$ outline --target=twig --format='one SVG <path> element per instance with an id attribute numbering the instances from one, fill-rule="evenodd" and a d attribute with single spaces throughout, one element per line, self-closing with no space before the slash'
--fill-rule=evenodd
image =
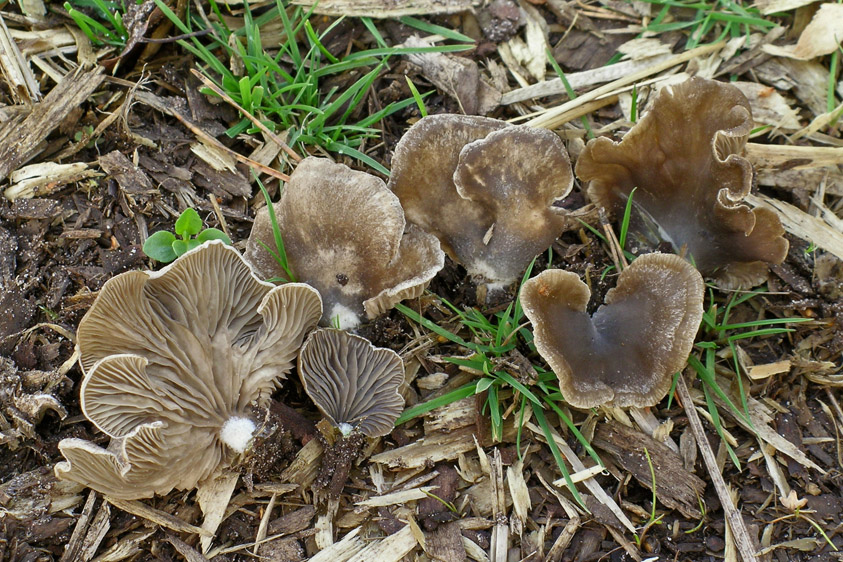
<path id="1" fill-rule="evenodd" d="M 608 219 L 605 209 L 601 207 L 599 210 L 600 223 L 606 237 L 612 259 L 616 268 L 619 273 L 629 265 L 626 259 L 621 246 Z"/>
<path id="2" fill-rule="evenodd" d="M 209 193 L 208 197 L 221 228 L 224 233 L 231 239 L 231 234 L 226 221 L 216 197 L 214 194 Z"/>
<path id="3" fill-rule="evenodd" d="M 210 89 L 228 103 L 234 107 L 246 117 L 272 140 L 281 147 L 281 149 L 297 162 L 299 162 L 303 159 L 279 137 L 271 131 L 260 121 L 243 108 L 209 79 L 193 68 L 191 72 L 202 81 L 204 85 Z"/>
<path id="4" fill-rule="evenodd" d="M 716 460 L 694 405 L 683 376 L 681 374 L 677 379 L 676 389 L 686 413 L 707 470 L 714 486 L 735 540 L 736 545 L 744 562 L 757 562 L 755 550 L 741 514 L 734 505 L 724 480 L 718 468 Z"/>

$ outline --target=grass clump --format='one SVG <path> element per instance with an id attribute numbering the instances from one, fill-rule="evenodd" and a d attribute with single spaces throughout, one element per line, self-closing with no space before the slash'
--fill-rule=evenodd
<path id="1" fill-rule="evenodd" d="M 387 68 L 390 57 L 417 52 L 449 52 L 469 49 L 473 45 L 463 44 L 413 48 L 389 47 L 370 19 L 361 20 L 378 43 L 376 48 L 336 55 L 325 44 L 326 39 L 345 18 L 338 18 L 319 33 L 312 25 L 309 11 L 280 0 L 260 15 L 253 15 L 248 3 L 244 4 L 239 26 L 235 28 L 223 14 L 224 5 L 209 0 L 213 18 L 197 13 L 189 5 L 182 19 L 161 0 L 154 0 L 159 8 L 185 36 L 210 25 L 210 34 L 179 40 L 179 44 L 195 56 L 203 72 L 248 113 L 256 117 L 271 131 L 286 130 L 290 146 L 302 153 L 305 146 L 317 146 L 327 151 L 350 156 L 385 174 L 389 171 L 363 151 L 365 142 L 378 136 L 380 132 L 375 126 L 381 119 L 418 102 L 415 96 L 393 103 L 359 119 L 356 110 L 367 97 L 373 84 Z M 281 29 L 281 40 L 277 47 L 265 49 L 261 40 L 262 28 L 271 24 Z M 258 130 L 245 116 L 226 133 L 232 137 L 244 132 L 253 133 Z M 326 87 L 326 83 L 352 70 L 361 75 L 345 87 Z M 232 71 L 232 66 L 241 68 L 239 72 Z"/>

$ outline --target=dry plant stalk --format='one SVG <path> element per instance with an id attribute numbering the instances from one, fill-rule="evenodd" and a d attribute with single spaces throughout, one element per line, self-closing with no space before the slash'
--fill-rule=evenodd
<path id="1" fill-rule="evenodd" d="M 707 439 L 701 422 L 683 376 L 681 374 L 677 379 L 676 390 L 688 417 L 689 423 L 694 434 L 705 465 L 722 506 L 737 547 L 744 562 L 757 562 L 757 558 L 752 541 L 739 510 L 734 506 L 727 487 L 718 467 L 716 459 Z"/>

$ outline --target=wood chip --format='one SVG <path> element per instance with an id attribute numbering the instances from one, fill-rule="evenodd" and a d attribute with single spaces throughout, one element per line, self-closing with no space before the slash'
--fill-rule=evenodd
<path id="1" fill-rule="evenodd" d="M 838 49 L 843 32 L 843 4 L 831 3 L 822 3 L 811 21 L 805 28 L 796 44 L 791 46 L 766 45 L 762 47 L 764 51 L 775 56 L 787 57 L 802 60 L 807 60 L 832 53 Z"/>
<path id="2" fill-rule="evenodd" d="M 749 194 L 744 200 L 756 207 L 763 207 L 773 210 L 779 217 L 786 231 L 827 251 L 843 260 L 843 233 L 835 229 L 822 219 L 810 215 L 790 204 L 780 200 L 772 198 L 762 194 L 756 195 Z"/>
<path id="3" fill-rule="evenodd" d="M 758 7 L 762 14 L 767 15 L 778 12 L 796 9 L 816 2 L 816 0 L 756 0 L 756 6 Z"/>
<path id="4" fill-rule="evenodd" d="M 205 517 L 202 526 L 203 534 L 200 541 L 203 552 L 207 553 L 210 548 L 212 540 L 220 524 L 224 520 L 226 511 L 239 478 L 239 474 L 235 472 L 225 472 L 212 480 L 201 483 L 197 488 L 197 500 Z"/>
<path id="5" fill-rule="evenodd" d="M 157 193 L 157 190 L 145 173 L 133 164 L 122 152 L 115 150 L 98 158 L 98 162 L 103 171 L 115 180 L 122 190 L 129 194 L 134 195 L 150 194 Z"/>
<path id="6" fill-rule="evenodd" d="M 506 516 L 507 509 L 506 496 L 503 480 L 503 468 L 499 449 L 495 448 L 491 465 L 491 495 L 493 499 L 493 511 L 492 515 L 495 525 L 492 530 L 490 553 L 490 561 L 495 562 L 507 562 L 510 543 L 509 529 Z"/>
<path id="7" fill-rule="evenodd" d="M 59 164 L 52 162 L 42 162 L 22 167 L 8 175 L 11 185 L 3 193 L 6 198 L 12 201 L 47 196 L 62 188 L 67 184 L 100 175 L 94 170 L 90 169 L 86 163 L 81 162 L 66 164 Z"/>
<path id="8" fill-rule="evenodd" d="M 355 505 L 362 507 L 383 507 L 393 505 L 400 505 L 410 501 L 416 501 L 428 497 L 428 493 L 434 492 L 439 487 L 433 486 L 422 487 L 395 492 L 373 497 L 356 503 Z"/>
<path id="9" fill-rule="evenodd" d="M 773 363 L 758 365 L 752 365 L 747 368 L 747 376 L 753 380 L 760 380 L 768 378 L 773 375 L 789 372 L 792 366 L 791 360 L 783 360 Z"/>
<path id="10" fill-rule="evenodd" d="M 104 79 L 104 67 L 97 67 L 87 72 L 70 73 L 45 96 L 42 102 L 34 105 L 30 113 L 24 118 L 11 119 L 0 126 L 0 180 L 6 179 L 10 173 L 42 150 L 42 142 L 64 119 L 72 111 L 84 103 L 93 92 L 97 90 Z"/>
<path id="11" fill-rule="evenodd" d="M 606 451 L 643 486 L 652 490 L 653 478 L 651 468 L 655 475 L 657 500 L 670 508 L 679 510 L 685 517 L 695 520 L 703 516 L 699 508 L 699 498 L 704 495 L 706 483 L 701 479 L 685 469 L 682 457 L 663 444 L 642 433 L 617 423 L 609 424 L 604 423 L 599 425 L 592 444 Z M 649 456 L 649 463 L 645 452 L 645 448 Z"/>
<path id="12" fill-rule="evenodd" d="M 336 562 L 342 560 L 347 560 L 362 550 L 366 546 L 366 542 L 358 536 L 364 527 L 358 527 L 345 535 L 341 541 L 335 543 L 328 548 L 321 550 L 317 554 L 310 558 L 310 562 Z"/>
<path id="13" fill-rule="evenodd" d="M 789 105 L 787 101 L 775 88 L 754 82 L 737 81 L 732 83 L 746 96 L 750 104 L 753 121 L 760 125 L 771 125 L 776 129 L 791 131 L 799 129 L 801 126 L 798 113 Z"/>
<path id="14" fill-rule="evenodd" d="M 0 16 L 0 71 L 15 103 L 20 104 L 30 104 L 41 99 L 38 84 L 30 68 L 7 27 L 1 13 Z"/>
<path id="15" fill-rule="evenodd" d="M 518 528 L 523 529 L 528 519 L 529 511 L 531 507 L 529 492 L 523 473 L 524 470 L 523 461 L 519 459 L 512 465 L 506 469 L 506 473 L 507 483 L 513 503 L 513 513 L 514 517 L 518 522 Z"/>
<path id="16" fill-rule="evenodd" d="M 374 561 L 383 562 L 399 562 L 417 546 L 418 542 L 411 531 L 409 524 L 401 530 L 379 541 L 373 541 L 365 548 L 347 560 L 350 562 L 370 562 Z"/>
<path id="17" fill-rule="evenodd" d="M 106 496 L 106 500 L 117 508 L 149 521 L 160 526 L 173 531 L 180 532 L 197 534 L 203 537 L 210 536 L 214 535 L 206 530 L 190 524 L 175 516 L 168 513 L 151 507 L 137 500 L 123 500 Z"/>
<path id="18" fill-rule="evenodd" d="M 416 468 L 426 466 L 430 463 L 435 463 L 447 460 L 455 460 L 461 453 L 465 453 L 475 448 L 474 434 L 477 430 L 475 426 L 469 426 L 447 434 L 434 434 L 428 435 L 408 445 L 380 453 L 371 457 L 372 462 L 384 464 L 391 468 Z M 506 427 L 511 427 L 508 423 Z"/>

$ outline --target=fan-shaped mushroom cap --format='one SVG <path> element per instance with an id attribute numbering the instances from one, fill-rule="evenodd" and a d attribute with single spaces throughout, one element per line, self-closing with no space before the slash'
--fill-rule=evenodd
<path id="1" fill-rule="evenodd" d="M 392 350 L 374 347 L 367 339 L 339 330 L 331 329 L 319 329 L 310 334 L 300 352 L 298 370 L 306 392 L 323 414 L 328 419 L 345 434 L 356 428 L 369 437 L 386 435 L 393 429 L 395 421 L 402 412 L 404 400 L 397 391 L 404 379 L 404 369 L 402 359 Z"/>
<path id="2" fill-rule="evenodd" d="M 524 126 L 510 126 L 504 122 L 482 117 L 444 114 L 425 117 L 410 128 L 396 145 L 389 186 L 401 201 L 408 220 L 436 236 L 451 257 L 465 266 L 470 274 L 478 276 L 493 284 L 508 284 L 516 280 L 533 258 L 552 244 L 565 228 L 564 210 L 552 205 L 567 196 L 573 186 L 573 176 L 566 150 L 559 137 L 550 131 Z"/>
<path id="3" fill-rule="evenodd" d="M 67 461 L 56 464 L 56 474 L 115 497 L 131 499 L 166 493 L 175 488 L 188 490 L 229 464 L 251 439 L 256 423 L 248 417 L 250 407 L 265 405 L 280 379 L 289 372 L 306 333 L 315 326 L 322 312 L 318 293 L 308 285 L 297 283 L 275 287 L 256 278 L 236 250 L 216 240 L 189 252 L 159 272 L 127 272 L 108 281 L 81 322 L 77 334 L 83 378 L 80 400 L 83 412 L 98 428 L 113 438 L 107 450 L 80 439 L 64 439 L 59 446 Z"/>
<path id="4" fill-rule="evenodd" d="M 581 180 L 590 182 L 588 194 L 594 202 L 617 213 L 622 212 L 631 191 L 637 187 L 632 203 L 657 223 L 665 237 L 678 249 L 684 245 L 702 274 L 713 277 L 724 288 L 756 285 L 766 278 L 768 263 L 781 263 L 786 256 L 788 247 L 780 221 L 772 211 L 752 208 L 741 202 L 751 189 L 753 174 L 751 164 L 740 156 L 753 125 L 748 101 L 738 89 L 728 84 L 695 77 L 681 84 L 662 88 L 651 109 L 626 135 L 619 144 L 603 137 L 590 141 L 577 162 L 576 173 Z"/>
<path id="5" fill-rule="evenodd" d="M 604 304 L 590 318 L 586 311 L 591 292 L 576 274 L 556 269 L 545 271 L 523 284 L 520 297 L 524 312 L 533 324 L 536 348 L 557 375 L 563 395 L 572 406 L 585 408 L 607 403 L 622 406 L 646 407 L 656 404 L 670 388 L 672 375 L 683 368 L 690 353 L 703 311 L 704 283 L 697 270 L 679 256 L 655 253 L 643 255 L 634 261 L 620 274 L 617 285 L 607 293 Z"/>
<path id="6" fill-rule="evenodd" d="M 325 303 L 323 323 L 328 324 L 339 315 L 340 327 L 353 327 L 360 323 L 363 313 L 371 320 L 401 300 L 420 296 L 429 282 L 444 265 L 444 255 L 434 237 L 411 225 L 405 225 L 404 213 L 398 200 L 379 178 L 326 160 L 310 157 L 299 164 L 274 209 L 291 271 L 296 278 L 317 288 Z M 275 249 L 272 227 L 267 208 L 257 214 L 245 256 L 265 278 L 284 277 L 284 272 L 259 241 Z"/>

